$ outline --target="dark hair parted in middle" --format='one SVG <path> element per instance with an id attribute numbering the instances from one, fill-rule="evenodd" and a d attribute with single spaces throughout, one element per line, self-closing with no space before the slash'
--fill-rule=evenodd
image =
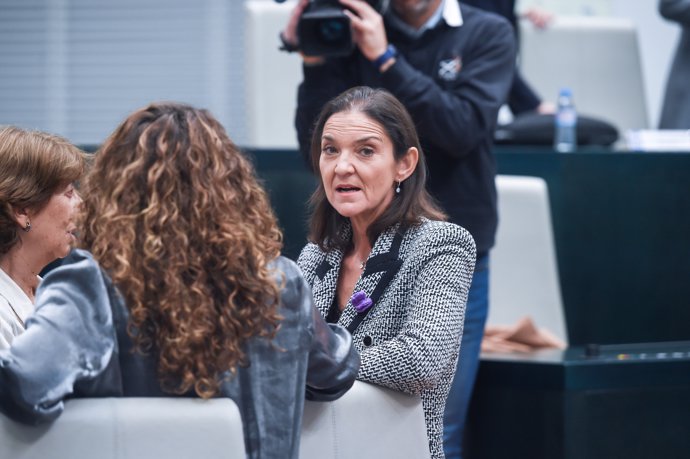
<path id="1" fill-rule="evenodd" d="M 311 158 L 313 171 L 318 172 L 321 153 L 321 144 L 324 127 L 330 117 L 338 113 L 359 111 L 380 125 L 392 142 L 395 162 L 400 161 L 411 147 L 415 147 L 419 152 L 419 159 L 416 167 L 410 176 L 402 184 L 401 189 L 389 206 L 368 228 L 367 235 L 372 244 L 383 230 L 397 223 L 418 224 L 423 216 L 432 220 L 446 220 L 446 216 L 435 203 L 433 199 L 426 189 L 427 169 L 422 150 L 412 118 L 399 100 L 385 90 L 362 86 L 349 89 L 328 102 L 321 111 L 314 126 L 311 144 Z M 349 220 L 337 212 L 327 199 L 322 178 L 319 173 L 318 185 L 310 200 L 312 208 L 309 239 L 325 251 L 335 248 L 345 249 L 350 242 L 339 239 L 340 229 Z"/>

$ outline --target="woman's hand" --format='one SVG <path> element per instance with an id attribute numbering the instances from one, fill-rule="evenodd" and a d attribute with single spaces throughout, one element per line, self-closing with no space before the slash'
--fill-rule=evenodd
<path id="1" fill-rule="evenodd" d="M 339 0 L 344 7 L 349 8 L 344 10 L 345 14 L 350 18 L 352 26 L 353 40 L 363 54 L 368 60 L 373 61 L 385 52 L 388 44 L 382 16 L 366 2 L 361 0 Z"/>

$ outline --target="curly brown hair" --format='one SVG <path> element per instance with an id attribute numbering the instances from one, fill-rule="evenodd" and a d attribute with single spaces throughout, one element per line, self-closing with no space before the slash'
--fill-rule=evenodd
<path id="1" fill-rule="evenodd" d="M 273 338 L 278 326 L 279 289 L 268 264 L 280 254 L 282 237 L 265 192 L 259 184 L 251 163 L 229 138 L 220 123 L 207 111 L 176 103 L 154 103 L 131 114 L 111 135 L 97 152 L 93 166 L 84 183 L 83 243 L 108 273 L 124 298 L 130 313 L 128 331 L 138 352 L 157 356 L 159 381 L 164 392 L 180 394 L 193 390 L 204 399 L 216 395 L 223 379 L 235 373 L 237 366 L 247 365 L 243 344 L 255 335 Z"/>

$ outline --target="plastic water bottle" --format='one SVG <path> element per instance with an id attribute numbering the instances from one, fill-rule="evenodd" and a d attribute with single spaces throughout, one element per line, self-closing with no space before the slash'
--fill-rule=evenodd
<path id="1" fill-rule="evenodd" d="M 557 103 L 557 111 L 555 117 L 555 126 L 554 147 L 556 151 L 563 153 L 573 152 L 576 148 L 577 144 L 577 136 L 576 131 L 577 119 L 577 115 L 573 101 L 572 92 L 569 88 L 561 88 Z"/>

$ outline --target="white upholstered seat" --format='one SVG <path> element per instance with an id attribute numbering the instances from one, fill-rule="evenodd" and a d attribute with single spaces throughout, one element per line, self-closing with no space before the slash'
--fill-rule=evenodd
<path id="1" fill-rule="evenodd" d="M 186 398 L 94 398 L 69 400 L 62 415 L 55 422 L 35 427 L 18 424 L 0 414 L 0 459 L 123 459 L 164 458 L 245 459 L 242 424 L 239 411 L 235 403 L 228 399 L 205 400 Z"/>
<path id="2" fill-rule="evenodd" d="M 245 459 L 241 417 L 235 402 L 224 398 L 208 400 L 185 398 L 92 398 L 68 400 L 62 414 L 54 423 L 35 427 L 21 425 L 0 414 L 0 459 L 146 459 L 153 458 L 176 459 Z M 424 416 L 420 398 L 357 381 L 349 392 L 335 402 L 306 402 L 301 439 L 300 459 L 379 459 L 383 458 L 428 459 L 429 453 Z"/>
<path id="3" fill-rule="evenodd" d="M 499 222 L 495 246 L 491 252 L 490 287 L 490 305 L 487 325 L 514 325 L 522 316 L 530 316 L 537 327 L 545 328 L 567 343 L 567 331 L 564 317 L 551 219 L 547 183 L 541 178 L 535 177 L 499 175 L 496 180 L 498 196 Z"/>
<path id="4" fill-rule="evenodd" d="M 380 459 L 385 458 L 408 459 L 428 459 L 430 455 L 422 404 L 419 396 L 412 396 L 367 383 L 357 381 L 352 388 L 340 399 L 330 403 L 306 402 L 302 429 L 300 459 Z"/>

